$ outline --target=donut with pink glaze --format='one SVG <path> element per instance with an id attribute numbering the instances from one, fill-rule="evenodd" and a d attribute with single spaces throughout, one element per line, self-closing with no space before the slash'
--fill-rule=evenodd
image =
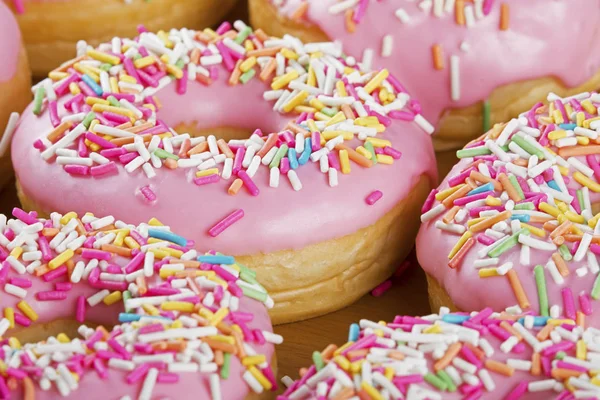
<path id="1" fill-rule="evenodd" d="M 600 2 L 596 0 L 521 1 L 517 0 L 402 0 L 386 1 L 364 0 L 249 0 L 251 21 L 257 27 L 272 35 L 292 34 L 306 41 L 338 40 L 350 54 L 361 62 L 378 67 L 386 66 L 404 83 L 407 90 L 424 104 L 423 115 L 436 126 L 434 144 L 437 151 L 457 149 L 489 129 L 495 123 L 506 121 L 545 98 L 545 93 L 552 92 L 565 96 L 600 88 L 600 45 L 598 41 L 600 16 L 597 12 Z"/>
<path id="2" fill-rule="evenodd" d="M 259 279 L 276 300 L 271 315 L 276 324 L 323 314 L 349 304 L 388 278 L 411 249 L 418 227 L 418 210 L 436 179 L 434 156 L 430 136 L 433 128 L 421 114 L 419 105 L 387 69 L 367 70 L 346 59 L 340 46 L 332 42 L 304 44 L 294 37 L 272 38 L 237 21 L 233 27 L 226 22 L 216 31 L 171 30 L 168 38 L 142 29 L 135 39 L 116 39 L 97 48 L 88 47 L 79 57 L 52 71 L 47 79 L 33 88 L 35 99 L 22 116 L 12 141 L 13 161 L 17 173 L 20 198 L 24 207 L 46 216 L 50 210 L 83 212 L 87 210 L 139 223 L 154 217 L 196 242 L 202 251 L 218 247 L 257 272 Z"/>

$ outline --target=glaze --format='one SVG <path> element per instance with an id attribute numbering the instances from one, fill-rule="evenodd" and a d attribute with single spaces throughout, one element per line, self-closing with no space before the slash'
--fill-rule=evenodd
<path id="1" fill-rule="evenodd" d="M 15 76 L 21 41 L 21 35 L 15 19 L 9 8 L 2 2 L 0 2 L 0 48 L 3 60 L 0 63 L 0 83 L 8 81 Z"/>

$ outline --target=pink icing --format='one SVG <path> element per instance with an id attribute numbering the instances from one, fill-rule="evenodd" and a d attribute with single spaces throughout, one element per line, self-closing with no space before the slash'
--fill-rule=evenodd
<path id="1" fill-rule="evenodd" d="M 16 21 L 11 11 L 4 2 L 0 2 L 0 53 L 2 54 L 2 58 L 0 61 L 0 82 L 4 82 L 10 80 L 15 75 L 21 41 L 21 35 Z"/>
<path id="2" fill-rule="evenodd" d="M 314 243 L 347 235 L 372 224 L 408 195 L 421 175 L 428 175 L 433 182 L 436 178 L 434 154 L 429 136 L 412 122 L 395 121 L 381 137 L 392 141 L 393 146 L 403 154 L 394 164 L 365 169 L 353 163 L 351 175 L 339 174 L 340 186 L 332 189 L 327 184 L 327 177 L 320 172 L 318 164 L 306 165 L 298 173 L 304 188 L 296 193 L 283 175 L 279 189 L 268 188 L 268 168 L 260 168 L 253 178 L 260 190 L 260 196 L 250 197 L 244 188 L 235 197 L 227 194 L 228 184 L 222 182 L 198 187 L 191 182 L 190 170 L 156 169 L 157 176 L 149 181 L 141 170 L 129 175 L 120 167 L 118 173 L 93 181 L 88 178 L 73 178 L 55 163 L 46 163 L 33 146 L 34 142 L 52 129 L 46 111 L 38 118 L 33 115 L 30 106 L 24 113 L 12 142 L 12 154 L 15 170 L 24 192 L 47 210 L 83 212 L 89 210 L 99 215 L 110 215 L 137 223 L 156 217 L 185 237 L 195 240 L 200 250 L 212 248 L 234 255 L 265 253 L 286 249 L 298 249 Z M 168 86 L 157 94 L 164 106 L 158 115 L 169 125 L 197 120 L 202 127 L 225 125 L 247 128 L 262 127 L 266 133 L 282 127 L 291 119 L 271 111 L 272 104 L 262 100 L 264 85 L 256 80 L 233 88 L 218 80 L 208 87 L 193 83 L 185 96 L 177 94 L 174 86 Z M 245 216 L 215 239 L 208 234 L 208 229 L 238 208 L 244 209 Z M 151 205 L 143 201 L 138 189 L 149 184 L 158 197 L 157 202 Z M 365 203 L 366 196 L 374 190 L 381 190 L 384 196 L 372 207 Z M 59 116 L 66 111 L 59 104 Z"/>
<path id="3" fill-rule="evenodd" d="M 280 7 L 281 14 L 290 15 L 304 1 L 310 3 L 306 16 L 309 22 L 318 26 L 332 39 L 341 41 L 347 53 L 361 59 L 365 47 L 374 49 L 374 66 L 385 66 L 404 83 L 410 93 L 421 101 L 424 106 L 423 115 L 435 124 L 447 109 L 468 106 L 486 98 L 495 88 L 512 82 L 554 75 L 569 87 L 580 85 L 600 69 L 600 43 L 597 39 L 600 29 L 600 0 L 566 0 L 558 1 L 536 0 L 504 0 L 510 6 L 510 22 L 508 31 L 499 31 L 500 2 L 495 2 L 489 15 L 479 20 L 470 28 L 457 25 L 450 14 L 437 18 L 419 9 L 420 1 L 401 0 L 389 1 L 368 1 L 366 13 L 353 34 L 346 31 L 343 14 L 331 15 L 327 9 L 338 0 L 286 0 Z M 450 95 L 449 55 L 460 55 L 461 95 L 459 101 L 452 101 Z M 433 68 L 431 46 L 437 43 L 443 47 L 445 70 L 438 71 Z M 382 37 L 388 34 L 392 36 L 394 45 L 391 57 L 381 58 Z M 393 14 L 402 7 L 410 17 L 409 24 L 404 24 Z M 460 44 L 464 41 L 471 47 L 467 53 L 460 50 Z"/>

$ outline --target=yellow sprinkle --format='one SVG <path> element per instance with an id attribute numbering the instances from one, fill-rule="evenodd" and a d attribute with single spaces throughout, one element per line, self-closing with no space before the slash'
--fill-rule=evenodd
<path id="1" fill-rule="evenodd" d="M 257 60 L 256 57 L 252 56 L 243 61 L 240 65 L 240 70 L 243 72 L 245 72 L 249 70 L 256 65 Z"/>
<path id="2" fill-rule="evenodd" d="M 497 268 L 483 268 L 478 270 L 479 276 L 480 278 L 484 278 L 489 277 L 499 276 L 499 274 L 497 270 Z"/>
<path id="3" fill-rule="evenodd" d="M 57 268 L 63 264 L 74 256 L 74 252 L 72 249 L 68 249 L 58 255 L 48 263 L 48 268 L 52 270 Z"/>
<path id="4" fill-rule="evenodd" d="M 343 351 L 354 343 L 355 342 L 350 341 L 341 346 L 334 352 L 334 356 L 336 356 L 340 355 Z"/>
<path id="5" fill-rule="evenodd" d="M 193 312 L 194 310 L 194 303 L 175 301 L 166 301 L 161 304 L 161 309 L 167 311 Z"/>
<path id="6" fill-rule="evenodd" d="M 350 371 L 354 373 L 358 373 L 360 372 L 362 368 L 362 363 L 365 361 L 363 360 L 359 360 L 351 363 Z"/>
<path id="7" fill-rule="evenodd" d="M 312 67 L 313 66 L 310 66 L 308 72 L 308 76 L 306 84 L 310 86 L 315 87 L 316 85 L 316 76 Z"/>
<path id="8" fill-rule="evenodd" d="M 249 368 L 248 366 L 248 371 L 252 374 L 261 385 L 264 389 L 268 391 L 271 390 L 272 386 L 271 382 L 263 375 L 263 373 L 254 366 L 250 366 Z"/>
<path id="9" fill-rule="evenodd" d="M 572 106 L 568 103 L 566 104 L 564 104 L 565 109 L 566 113 L 566 115 L 569 115 L 570 116 L 573 112 Z"/>
<path id="10" fill-rule="evenodd" d="M 577 136 L 576 138 L 579 145 L 585 146 L 589 145 L 590 141 L 590 138 L 582 136 Z"/>
<path id="11" fill-rule="evenodd" d="M 297 106 L 301 105 L 306 99 L 309 95 L 310 94 L 306 91 L 301 91 L 295 96 L 286 103 L 283 107 L 283 111 L 286 112 L 290 112 Z"/>
<path id="12" fill-rule="evenodd" d="M 467 225 L 470 229 L 471 226 L 476 224 L 486 219 L 486 217 L 477 217 L 479 218 L 474 218 L 470 220 L 467 221 Z"/>
<path id="13" fill-rule="evenodd" d="M 389 72 L 387 69 L 383 69 L 378 73 L 364 86 L 364 90 L 369 94 L 370 94 L 381 85 L 384 80 L 389 76 Z"/>
<path id="14" fill-rule="evenodd" d="M 392 145 L 390 141 L 388 140 L 377 138 L 371 137 L 366 138 L 366 142 L 370 142 L 374 147 L 382 148 L 387 147 L 391 147 Z"/>
<path id="15" fill-rule="evenodd" d="M 22 247 L 18 246 L 19 247 L 15 247 L 9 254 L 17 259 L 22 255 L 23 251 L 24 251 Z"/>
<path id="16" fill-rule="evenodd" d="M 168 35 L 165 31 L 159 30 L 156 35 L 162 40 L 166 47 L 171 48 L 175 47 L 174 46 L 174 43 L 169 39 Z"/>
<path id="17" fill-rule="evenodd" d="M 436 200 L 441 202 L 442 201 L 464 186 L 464 184 L 459 184 L 461 185 L 454 186 L 437 193 L 435 197 Z"/>
<path id="18" fill-rule="evenodd" d="M 113 304 L 114 304 L 122 299 L 122 292 L 118 291 L 114 291 L 103 299 L 104 304 L 108 305 L 109 306 Z"/>
<path id="19" fill-rule="evenodd" d="M 560 325 L 565 324 L 574 325 L 576 324 L 575 321 L 574 321 L 570 319 L 549 319 L 547 323 L 551 325 L 557 326 Z"/>
<path id="20" fill-rule="evenodd" d="M 587 187 L 591 190 L 596 193 L 600 192 L 600 184 L 589 178 L 577 170 L 575 173 L 574 171 L 573 177 L 576 181 L 582 185 Z"/>
<path id="21" fill-rule="evenodd" d="M 167 64 L 166 67 L 167 72 L 173 75 L 176 79 L 180 79 L 183 77 L 183 73 L 182 69 L 177 66 L 173 64 Z"/>
<path id="22" fill-rule="evenodd" d="M 235 344 L 235 338 L 231 336 L 217 335 L 215 336 L 211 336 L 209 337 L 210 339 L 225 343 L 231 344 Z"/>
<path id="23" fill-rule="evenodd" d="M 292 60 L 297 60 L 299 57 L 297 53 L 287 48 L 283 48 L 280 52 L 285 58 Z"/>
<path id="24" fill-rule="evenodd" d="M 440 325 L 434 324 L 423 330 L 423 333 L 429 334 L 442 333 Z"/>
<path id="25" fill-rule="evenodd" d="M 585 116 L 584 112 L 578 112 L 576 115 L 576 123 L 578 127 L 582 127 L 585 120 Z"/>
<path id="26" fill-rule="evenodd" d="M 340 111 L 333 117 L 327 121 L 326 126 L 330 126 L 341 122 L 346 120 L 345 114 L 341 111 Z"/>
<path id="27" fill-rule="evenodd" d="M 394 159 L 390 155 L 382 154 L 376 154 L 377 160 L 379 163 L 383 164 L 390 165 L 394 163 Z"/>
<path id="28" fill-rule="evenodd" d="M 111 90 L 112 93 L 116 93 L 116 94 L 120 93 L 120 90 L 118 86 L 118 82 L 116 77 L 111 77 L 113 76 L 109 77 L 109 82 Z"/>
<path id="29" fill-rule="evenodd" d="M 390 367 L 386 367 L 385 370 L 384 375 L 387 379 L 391 381 L 394 377 L 395 376 L 395 372 L 394 368 Z"/>
<path id="30" fill-rule="evenodd" d="M 211 325 L 215 326 L 222 322 L 222 321 L 229 313 L 229 309 L 227 308 L 220 308 L 214 315 L 211 319 L 210 322 Z"/>
<path id="31" fill-rule="evenodd" d="M 55 71 L 51 71 L 48 75 L 48 77 L 54 81 L 58 81 L 63 79 L 69 76 L 69 74 L 65 72 Z"/>
<path id="32" fill-rule="evenodd" d="M 125 238 L 129 233 L 130 232 L 123 230 L 125 231 L 118 232 L 116 236 L 113 244 L 117 246 L 122 246 Z"/>
<path id="33" fill-rule="evenodd" d="M 8 343 L 12 349 L 21 349 L 21 344 L 19 340 L 15 337 L 14 336 L 9 338 Z"/>
<path id="34" fill-rule="evenodd" d="M 131 76 L 125 74 L 120 76 L 120 81 L 128 83 L 136 84 L 137 83 L 136 79 Z"/>
<path id="35" fill-rule="evenodd" d="M 210 319 L 214 315 L 210 310 L 203 308 L 199 310 L 198 313 L 200 316 L 206 319 Z"/>
<path id="36" fill-rule="evenodd" d="M 348 371 L 351 365 L 348 359 L 345 357 L 341 355 L 338 355 L 334 357 L 333 360 L 339 367 L 346 371 Z"/>
<path id="37" fill-rule="evenodd" d="M 370 116 L 368 117 L 361 117 L 356 119 L 355 122 L 356 125 L 371 127 L 375 126 L 379 124 L 379 120 L 375 117 Z"/>
<path id="38" fill-rule="evenodd" d="M 338 95 L 342 97 L 346 97 L 347 96 L 347 92 L 343 81 L 342 80 L 338 80 L 336 83 L 336 88 Z"/>
<path id="39" fill-rule="evenodd" d="M 576 348 L 576 357 L 581 360 L 585 360 L 587 356 L 587 347 L 584 341 L 580 339 L 577 343 Z"/>
<path id="40" fill-rule="evenodd" d="M 184 254 L 183 251 L 177 250 L 178 249 L 166 248 L 160 248 L 157 250 L 166 252 L 169 255 L 173 257 L 179 258 Z"/>
<path id="41" fill-rule="evenodd" d="M 150 304 L 143 304 L 142 307 L 144 311 L 148 314 L 152 316 L 156 316 L 160 314 L 160 311 L 154 306 Z"/>
<path id="42" fill-rule="evenodd" d="M 245 50 L 247 51 L 251 51 L 255 49 L 253 42 L 250 40 L 245 40 L 244 45 Z"/>
<path id="43" fill-rule="evenodd" d="M 247 356 L 242 359 L 242 365 L 247 366 L 257 365 L 266 362 L 266 357 L 263 355 L 256 355 L 254 356 Z"/>
<path id="44" fill-rule="evenodd" d="M 553 140 L 555 140 L 568 137 L 567 136 L 567 132 L 564 130 L 557 130 L 550 132 L 548 135 L 548 139 Z"/>
<path id="45" fill-rule="evenodd" d="M 489 206 L 500 206 L 502 203 L 500 199 L 501 198 L 498 198 L 488 195 L 485 200 L 485 204 Z"/>
<path id="46" fill-rule="evenodd" d="M 83 74 L 86 74 L 91 78 L 97 83 L 100 81 L 99 76 L 92 68 L 93 67 L 83 65 L 79 63 L 75 63 L 73 66 L 75 70 Z"/>
<path id="47" fill-rule="evenodd" d="M 356 148 L 356 150 L 357 152 L 368 159 L 370 159 L 372 158 L 372 154 L 365 148 L 362 146 L 360 146 Z"/>
<path id="48" fill-rule="evenodd" d="M 104 112 L 106 111 L 115 113 L 126 116 L 130 118 L 134 118 L 135 117 L 132 111 L 129 110 L 124 108 L 111 106 L 107 106 L 102 104 L 96 104 L 92 107 L 92 111 L 99 112 Z"/>
<path id="49" fill-rule="evenodd" d="M 554 217 L 557 218 L 561 213 L 558 209 L 545 202 L 541 202 L 539 205 L 539 209 L 548 214 L 549 214 Z"/>
<path id="50" fill-rule="evenodd" d="M 567 167 L 562 166 L 558 166 L 559 172 L 564 176 L 568 176 L 569 172 L 569 168 Z"/>
<path id="51" fill-rule="evenodd" d="M 57 340 L 61 343 L 68 343 L 70 342 L 70 338 L 64 333 L 59 333 L 57 336 Z"/>
<path id="52" fill-rule="evenodd" d="M 372 400 L 383 400 L 383 397 L 380 392 L 367 382 L 363 380 L 361 386 L 362 389 L 369 395 Z"/>
<path id="53" fill-rule="evenodd" d="M 11 307 L 5 307 L 4 310 L 4 316 L 9 322 L 10 323 L 9 328 L 14 328 L 14 309 Z"/>
<path id="54" fill-rule="evenodd" d="M 562 114 L 560 110 L 554 110 L 551 114 L 556 124 L 560 124 L 564 123 L 564 119 Z"/>
<path id="55" fill-rule="evenodd" d="M 524 223 L 521 223 L 521 227 L 523 228 L 527 228 L 530 232 L 536 236 L 541 237 L 546 237 L 546 233 L 544 229 L 536 227 L 535 226 Z"/>
<path id="56" fill-rule="evenodd" d="M 196 177 L 202 177 L 217 174 L 219 173 L 219 170 L 216 168 L 211 168 L 201 171 L 197 171 L 196 173 Z"/>
<path id="57" fill-rule="evenodd" d="M 314 108 L 309 106 L 301 105 L 296 107 L 295 107 L 293 111 L 299 114 L 303 112 L 310 113 L 314 113 L 318 111 Z"/>
<path id="58" fill-rule="evenodd" d="M 17 308 L 26 316 L 33 322 L 37 321 L 39 317 L 38 316 L 37 314 L 33 309 L 25 300 L 22 300 L 17 303 Z"/>
<path id="59" fill-rule="evenodd" d="M 4 377 L 8 375 L 6 373 L 7 367 L 6 363 L 2 360 L 0 360 L 0 375 L 4 376 Z"/>
<path id="60" fill-rule="evenodd" d="M 81 93 L 81 91 L 79 87 L 76 82 L 71 82 L 69 85 L 69 90 L 72 95 L 77 95 Z"/>
<path id="61" fill-rule="evenodd" d="M 343 149 L 339 151 L 339 156 L 342 174 L 349 174 L 351 171 L 351 167 L 350 167 L 348 151 L 345 149 Z"/>
<path id="62" fill-rule="evenodd" d="M 147 56 L 138 59 L 134 61 L 134 65 L 137 69 L 141 69 L 149 66 L 154 64 L 157 61 L 151 56 Z"/>
<path id="63" fill-rule="evenodd" d="M 183 324 L 181 320 L 176 320 L 167 328 L 170 329 L 175 329 L 182 328 L 183 326 Z"/>
<path id="64" fill-rule="evenodd" d="M 325 140 L 329 140 L 341 135 L 342 137 L 343 135 L 344 140 L 351 140 L 354 138 L 354 134 L 352 132 L 346 131 L 335 130 L 331 130 L 329 131 L 325 131 L 321 133 L 321 135 Z"/>
<path id="65" fill-rule="evenodd" d="M 155 218 L 151 218 L 148 223 L 148 225 L 153 226 L 164 226 L 164 224 L 157 219 Z"/>
<path id="66" fill-rule="evenodd" d="M 592 218 L 588 221 L 588 226 L 592 227 L 590 228 L 595 228 L 595 227 L 597 223 L 600 218 L 600 213 L 598 213 Z"/>
<path id="67" fill-rule="evenodd" d="M 379 91 L 379 98 L 382 103 L 383 103 L 387 102 L 388 96 L 388 94 L 387 89 L 384 88 Z"/>
<path id="68" fill-rule="evenodd" d="M 292 81 L 298 78 L 299 74 L 297 70 L 293 70 L 273 80 L 271 87 L 273 90 L 277 90 L 281 89 L 286 86 Z"/>
<path id="69" fill-rule="evenodd" d="M 114 65 L 117 65 L 121 63 L 121 61 L 119 57 L 115 56 L 102 52 L 92 49 L 88 49 L 86 53 L 89 57 L 93 58 L 102 62 L 107 63 Z"/>
<path id="70" fill-rule="evenodd" d="M 585 218 L 582 216 L 575 213 L 571 211 L 566 211 L 564 214 L 567 218 L 568 219 L 573 222 L 582 224 L 585 223 Z"/>
<path id="71" fill-rule="evenodd" d="M 77 217 L 77 214 L 74 212 L 69 212 L 63 216 L 60 220 L 60 222 L 62 225 L 66 225 L 71 219 Z"/>
<path id="72" fill-rule="evenodd" d="M 595 106 L 593 105 L 589 99 L 587 99 L 581 102 L 582 109 L 583 107 L 585 111 L 592 115 L 593 115 L 597 114 L 597 110 Z"/>
<path id="73" fill-rule="evenodd" d="M 468 230 L 461 236 L 452 249 L 448 256 L 448 259 L 452 259 L 456 253 L 460 250 L 466 241 L 473 236 L 472 232 Z"/>
<path id="74" fill-rule="evenodd" d="M 160 269 L 159 274 L 160 278 L 164 280 L 172 276 L 174 276 L 178 273 L 182 271 L 179 270 L 171 269 L 164 267 Z"/>
<path id="75" fill-rule="evenodd" d="M 98 104 L 109 105 L 111 104 L 106 100 L 89 96 L 85 99 L 86 104 L 93 106 L 94 104 Z"/>

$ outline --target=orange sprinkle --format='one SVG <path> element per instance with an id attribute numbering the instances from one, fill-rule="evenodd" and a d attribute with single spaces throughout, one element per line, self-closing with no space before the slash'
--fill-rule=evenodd
<path id="1" fill-rule="evenodd" d="M 242 64 L 242 60 L 240 59 L 239 61 L 238 59 L 234 68 L 228 81 L 229 86 L 234 86 L 238 84 L 240 76 L 241 76 L 242 72 L 240 68 L 241 64 Z"/>
<path id="2" fill-rule="evenodd" d="M 298 22 L 303 18 L 307 11 L 309 6 L 309 2 L 302 2 L 290 16 L 290 19 L 294 21 Z"/>
<path id="3" fill-rule="evenodd" d="M 143 131 L 150 128 L 154 127 L 154 125 L 150 122 L 146 122 L 136 126 L 131 126 L 127 128 L 120 128 L 118 129 L 123 129 L 129 132 L 136 133 Z"/>
<path id="4" fill-rule="evenodd" d="M 585 314 L 582 313 L 584 312 L 578 311 L 576 313 L 576 324 L 581 327 L 584 328 L 585 328 Z"/>
<path id="5" fill-rule="evenodd" d="M 464 9 L 464 0 L 456 0 L 455 5 L 455 20 L 458 25 L 464 25 L 466 24 L 465 20 Z"/>
<path id="6" fill-rule="evenodd" d="M 560 381 L 573 377 L 579 377 L 579 376 L 584 373 L 579 371 L 569 369 L 559 368 L 555 368 L 551 370 L 551 377 L 557 380 L 562 380 Z"/>
<path id="7" fill-rule="evenodd" d="M 211 78 L 206 76 L 201 73 L 197 73 L 196 76 L 196 81 L 206 86 L 208 86 L 212 84 L 212 80 Z"/>
<path id="8" fill-rule="evenodd" d="M 496 191 L 501 191 L 502 189 L 502 185 L 496 180 L 486 176 L 477 171 L 472 171 L 470 174 L 470 178 L 471 178 L 477 181 L 485 184 L 486 183 L 492 182 L 493 186 Z"/>
<path id="9" fill-rule="evenodd" d="M 27 376 L 23 378 L 22 383 L 23 381 L 24 400 L 35 400 L 35 387 L 32 380 Z"/>
<path id="10" fill-rule="evenodd" d="M 237 354 L 237 350 L 235 346 L 231 344 L 212 339 L 207 338 L 203 338 L 203 341 L 209 345 L 213 350 L 213 351 L 218 350 L 220 350 L 228 353 Z"/>
<path id="11" fill-rule="evenodd" d="M 65 121 L 60 124 L 55 128 L 47 135 L 47 139 L 51 142 L 54 143 L 68 130 L 73 126 L 73 123 L 69 121 Z"/>
<path id="12" fill-rule="evenodd" d="M 110 142 L 118 146 L 122 146 L 127 144 L 131 144 L 135 141 L 133 135 L 132 137 L 120 138 L 111 139 Z M 153 136 L 154 135 L 145 134 L 147 135 L 138 135 L 138 137 L 141 137 L 145 143 L 149 143 Z"/>
<path id="13" fill-rule="evenodd" d="M 437 361 L 434 365 L 434 369 L 436 372 L 445 368 L 449 365 L 455 357 L 460 351 L 462 347 L 461 343 L 457 343 L 450 345 L 448 349 L 442 358 Z"/>
<path id="14" fill-rule="evenodd" d="M 442 201 L 442 204 L 447 208 L 453 207 L 453 203 L 456 199 L 464 197 L 468 192 L 472 190 L 472 189 L 469 185 L 465 185 L 452 194 Z"/>
<path id="15" fill-rule="evenodd" d="M 282 48 L 281 46 L 277 46 L 275 47 L 267 48 L 252 50 L 247 52 L 247 57 L 249 58 L 255 56 L 253 57 L 271 56 L 275 56 Z"/>
<path id="16" fill-rule="evenodd" d="M 347 32 L 352 33 L 356 32 L 356 24 L 354 21 L 354 10 L 351 9 L 347 9 L 344 14 L 345 20 L 345 25 Z"/>
<path id="17" fill-rule="evenodd" d="M 555 237 L 562 236 L 569 231 L 572 226 L 572 222 L 568 220 L 566 220 L 561 224 L 554 229 L 550 234 L 550 238 L 554 239 Z"/>
<path id="18" fill-rule="evenodd" d="M 340 107 L 341 109 L 347 119 L 352 120 L 356 118 L 350 106 L 346 104 L 344 104 Z"/>
<path id="19" fill-rule="evenodd" d="M 540 376 L 541 374 L 541 358 L 539 353 L 534 353 L 532 356 L 532 361 L 531 374 L 535 376 Z"/>
<path id="20" fill-rule="evenodd" d="M 339 151 L 342 150 L 347 150 L 349 159 L 353 161 L 357 164 L 365 168 L 369 168 L 373 166 L 373 161 L 368 159 L 350 147 L 344 144 L 339 144 L 335 146 L 335 149 Z"/>
<path id="21" fill-rule="evenodd" d="M 217 142 L 218 147 L 222 153 L 226 155 L 227 158 L 234 158 L 234 154 L 229 147 L 226 141 L 222 139 L 218 139 Z"/>
<path id="22" fill-rule="evenodd" d="M 470 229 L 473 233 L 479 232 L 491 227 L 497 223 L 505 220 L 510 218 L 511 212 L 507 210 L 505 211 L 490 217 L 486 219 L 471 226 Z"/>
<path id="23" fill-rule="evenodd" d="M 589 145 L 587 146 L 581 146 L 565 147 L 558 149 L 558 153 L 562 158 L 567 157 L 584 155 L 599 154 L 600 152 L 600 145 Z"/>
<path id="24" fill-rule="evenodd" d="M 448 266 L 453 269 L 457 268 L 466 254 L 475 243 L 475 239 L 471 236 L 458 251 L 450 261 L 449 260 Z"/>
<path id="25" fill-rule="evenodd" d="M 196 48 L 195 48 L 191 51 L 190 56 L 190 62 L 196 64 L 196 65 L 199 64 L 199 60 L 201 55 L 200 49 Z"/>
<path id="26" fill-rule="evenodd" d="M 239 178 L 238 178 L 234 180 L 234 181 L 230 186 L 228 189 L 228 194 L 231 195 L 236 195 L 241 188 L 243 184 L 243 181 Z"/>
<path id="27" fill-rule="evenodd" d="M 506 321 L 502 321 L 499 325 L 504 329 L 509 332 L 514 336 L 518 338 L 520 342 L 523 339 L 521 334 L 515 329 L 514 329 L 512 325 L 511 325 Z"/>
<path id="28" fill-rule="evenodd" d="M 508 30 L 509 26 L 509 5 L 506 3 L 502 3 L 501 7 L 500 24 L 500 30 L 504 31 Z"/>
<path id="29" fill-rule="evenodd" d="M 547 340 L 550 334 L 554 328 L 554 325 L 548 324 L 547 324 L 540 330 L 536 336 L 537 339 L 541 341 L 543 341 Z"/>
<path id="30" fill-rule="evenodd" d="M 444 68 L 443 51 L 441 45 L 437 44 L 436 44 L 432 46 L 432 51 L 433 65 L 436 70 L 443 70 Z"/>
<path id="31" fill-rule="evenodd" d="M 130 258 L 132 250 L 128 248 L 109 244 L 105 244 L 101 246 L 101 250 L 113 253 L 118 255 L 121 256 Z"/>
<path id="32" fill-rule="evenodd" d="M 263 157 L 267 154 L 270 149 L 275 145 L 278 140 L 278 135 L 273 133 L 268 135 L 267 139 L 264 146 L 257 152 L 257 155 L 262 158 Z"/>
<path id="33" fill-rule="evenodd" d="M 135 279 L 137 287 L 138 285 L 138 290 L 140 294 L 140 295 L 144 295 L 147 291 L 147 287 L 145 278 L 144 276 L 140 276 Z"/>
<path id="34" fill-rule="evenodd" d="M 521 200 L 519 195 L 517 191 L 513 186 L 506 175 L 506 174 L 502 173 L 498 175 L 498 179 L 509 196 L 513 201 L 517 202 Z"/>
<path id="35" fill-rule="evenodd" d="M 321 355 L 323 359 L 328 360 L 332 358 L 333 357 L 333 353 L 337 350 L 338 347 L 334 344 L 329 344 L 321 353 Z"/>
<path id="36" fill-rule="evenodd" d="M 255 30 L 254 35 L 259 40 L 262 42 L 264 42 L 269 39 L 269 37 L 263 30 L 259 28 L 260 29 Z"/>
<path id="37" fill-rule="evenodd" d="M 59 230 L 55 228 L 43 228 L 42 231 L 42 235 L 46 237 L 52 237 L 56 236 L 57 233 L 58 235 Z"/>
<path id="38" fill-rule="evenodd" d="M 453 220 L 460 208 L 459 206 L 455 206 L 452 208 L 444 215 L 443 220 L 444 223 L 448 224 Z"/>
<path id="39" fill-rule="evenodd" d="M 490 370 L 497 373 L 507 376 L 512 376 L 514 372 L 514 368 L 509 366 L 508 365 L 491 359 L 487 359 L 485 362 L 485 367 Z"/>
<path id="40" fill-rule="evenodd" d="M 509 281 L 515 295 L 518 301 L 520 307 L 523 309 L 529 308 L 530 304 L 517 273 L 514 269 L 510 269 L 506 275 Z"/>
<path id="41" fill-rule="evenodd" d="M 565 261 L 560 254 L 561 253 L 555 252 L 557 253 L 553 253 L 551 257 L 554 262 L 555 263 L 560 274 L 564 277 L 568 276 L 570 273 Z"/>
<path id="42" fill-rule="evenodd" d="M 214 352 L 215 359 L 215 363 L 219 366 L 223 365 L 224 359 L 223 352 L 220 350 L 218 350 Z"/>
<path id="43" fill-rule="evenodd" d="M 174 159 L 168 158 L 164 160 L 163 163 L 167 168 L 172 169 L 176 169 L 177 167 L 177 163 Z"/>
<path id="44" fill-rule="evenodd" d="M 190 156 L 195 154 L 199 154 L 208 150 L 208 143 L 206 142 L 201 142 L 192 148 L 187 152 L 187 156 L 190 157 Z"/>
<path id="45" fill-rule="evenodd" d="M 476 347 L 470 343 L 466 342 L 464 344 L 481 360 L 483 360 L 485 358 L 485 354 L 480 348 Z"/>
<path id="46" fill-rule="evenodd" d="M 276 68 L 277 64 L 275 58 L 272 58 L 268 63 L 262 70 L 259 75 L 260 80 L 264 82 L 269 80 L 269 79 L 273 74 Z"/>
<path id="47" fill-rule="evenodd" d="M 191 260 L 169 259 L 169 263 L 172 264 L 183 264 L 185 269 L 186 268 L 199 268 L 201 263 L 197 261 Z"/>

